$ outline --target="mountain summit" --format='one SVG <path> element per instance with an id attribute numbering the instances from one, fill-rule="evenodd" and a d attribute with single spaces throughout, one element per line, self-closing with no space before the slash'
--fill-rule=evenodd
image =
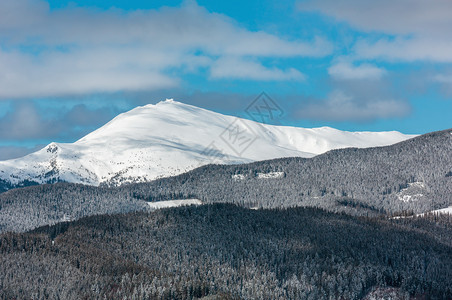
<path id="1" fill-rule="evenodd" d="M 129 182 L 141 182 L 182 173 L 202 165 L 213 163 L 231 164 L 285 157 L 311 157 L 333 149 L 351 147 L 368 147 L 389 145 L 414 137 L 396 132 L 346 132 L 327 127 L 309 129 L 293 127 L 268 125 L 248 120 L 221 114 L 172 100 L 166 100 L 153 105 L 141 106 L 119 115 L 102 127 L 73 143 L 52 143 L 40 150 L 21 158 L 0 162 L 0 183 L 4 190 L 16 186 L 63 181 L 93 185 L 103 184 L 118 185 Z"/>

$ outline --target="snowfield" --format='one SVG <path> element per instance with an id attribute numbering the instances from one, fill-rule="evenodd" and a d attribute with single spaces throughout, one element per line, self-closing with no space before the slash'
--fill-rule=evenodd
<path id="1" fill-rule="evenodd" d="M 421 217 L 427 214 L 452 214 L 452 206 L 449 206 L 449 207 L 441 209 L 430 211 L 426 213 L 416 214 L 417 217 Z M 391 218 L 394 219 L 400 219 L 407 218 L 411 218 L 414 216 L 398 216 L 396 217 Z"/>
<path id="2" fill-rule="evenodd" d="M 399 191 L 396 195 L 400 201 L 407 202 L 417 201 L 421 200 L 424 195 L 422 192 L 424 191 L 426 187 L 424 183 L 422 182 L 414 182 L 412 183 L 408 183 L 408 187 Z"/>
<path id="3" fill-rule="evenodd" d="M 257 174 L 257 178 L 261 179 L 265 179 L 280 178 L 284 177 L 284 172 L 270 172 L 268 173 L 259 173 Z"/>
<path id="4" fill-rule="evenodd" d="M 234 174 L 236 175 L 232 175 L 232 179 L 237 180 L 235 181 L 245 180 L 245 175 L 241 174 Z"/>
<path id="5" fill-rule="evenodd" d="M 152 202 L 148 202 L 149 207 L 152 209 L 159 209 L 171 207 L 175 207 L 191 205 L 199 205 L 203 204 L 200 200 L 196 199 L 182 199 L 180 200 L 172 200 L 164 201 Z"/>
<path id="6" fill-rule="evenodd" d="M 286 157 L 311 157 L 333 149 L 352 147 L 369 147 L 390 145 L 414 137 L 396 132 L 346 132 L 327 127 L 309 129 L 293 127 L 268 125 L 217 113 L 171 100 L 167 100 L 154 105 L 147 105 L 119 115 L 102 127 L 73 143 L 52 143 L 40 150 L 22 158 L 0 162 L 0 180 L 16 185 L 28 180 L 40 183 L 63 181 L 97 186 L 103 183 L 110 185 L 119 185 L 131 182 L 142 182 L 183 173 L 197 167 L 211 163 L 228 164 L 244 163 L 262 160 Z"/>
<path id="7" fill-rule="evenodd" d="M 427 213 L 440 214 L 452 214 L 452 206 L 449 206 L 449 207 L 441 209 L 435 210 L 429 212 Z M 422 216 L 425 214 L 420 214 L 417 216 Z"/>

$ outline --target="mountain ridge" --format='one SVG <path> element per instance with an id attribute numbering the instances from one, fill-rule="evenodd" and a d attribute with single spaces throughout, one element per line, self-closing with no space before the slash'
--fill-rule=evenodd
<path id="1" fill-rule="evenodd" d="M 101 184 L 116 185 L 127 183 L 145 182 L 155 179 L 179 174 L 209 163 L 237 164 L 283 157 L 312 157 L 332 149 L 354 147 L 384 146 L 408 139 L 415 135 L 405 135 L 398 132 L 348 132 L 326 127 L 308 129 L 295 127 L 268 125 L 214 112 L 172 100 L 168 100 L 157 103 L 138 107 L 119 115 L 103 126 L 73 143 L 52 143 L 40 150 L 22 158 L 0 162 L 0 183 L 5 191 L 12 187 L 63 181 L 97 186 Z M 240 147 L 235 136 L 239 130 L 250 141 L 248 147 Z"/>
<path id="2" fill-rule="evenodd" d="M 358 149 L 354 148 L 338 149 L 310 158 L 282 158 L 237 165 L 226 165 L 212 164 L 200 167 L 180 175 L 154 180 L 150 182 L 124 185 L 117 187 L 109 187 L 103 184 L 99 187 L 69 183 L 47 184 L 11 190 L 0 194 L 0 231 L 25 231 L 36 227 L 61 222 L 67 215 L 72 219 L 93 215 L 119 213 L 150 209 L 149 202 L 186 199 L 197 199 L 204 203 L 230 203 L 251 209 L 262 208 L 283 209 L 296 206 L 321 208 L 331 211 L 363 216 L 385 216 L 414 215 L 452 206 L 452 176 L 447 175 L 452 171 L 452 129 L 423 135 L 391 146 Z"/>

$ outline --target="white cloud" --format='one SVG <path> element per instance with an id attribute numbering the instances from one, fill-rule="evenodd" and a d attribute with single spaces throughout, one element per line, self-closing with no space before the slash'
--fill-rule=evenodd
<path id="1" fill-rule="evenodd" d="M 391 99 L 368 97 L 370 98 L 360 99 L 347 94 L 340 90 L 336 90 L 328 95 L 327 99 L 323 100 L 311 101 L 301 106 L 295 114 L 296 117 L 314 120 L 339 121 L 371 121 L 377 119 L 384 119 L 404 116 L 408 114 L 412 108 L 405 102 Z"/>
<path id="2" fill-rule="evenodd" d="M 287 70 L 283 70 L 276 68 L 267 68 L 260 64 L 254 61 L 235 57 L 226 57 L 217 60 L 211 67 L 211 77 L 215 79 L 225 78 L 232 79 L 261 80 L 303 80 L 306 78 L 302 73 L 295 69 L 291 68 Z"/>
<path id="3" fill-rule="evenodd" d="M 436 81 L 442 83 L 448 84 L 452 84 L 452 75 L 450 74 L 439 74 L 433 77 L 434 81 Z"/>
<path id="4" fill-rule="evenodd" d="M 261 31 L 255 32 L 247 30 L 225 15 L 210 12 L 191 1 L 186 2 L 180 7 L 166 7 L 156 10 L 123 11 L 115 9 L 105 11 L 75 7 L 50 11 L 47 3 L 40 0 L 17 0 L 13 1 L 0 1 L 0 98 L 11 98 L 135 90 L 149 90 L 173 87 L 179 84 L 181 72 L 195 72 L 200 68 L 212 68 L 212 78 L 238 78 L 260 80 L 275 78 L 291 80 L 302 75 L 296 70 L 265 69 L 258 60 L 267 57 L 284 57 L 323 56 L 332 52 L 331 44 L 320 38 L 315 38 L 311 41 L 289 40 Z M 218 67 L 224 57 L 232 56 L 245 61 L 245 57 L 251 57 L 254 63 L 247 62 L 252 71 L 236 73 L 231 68 L 222 75 Z"/>
<path id="5" fill-rule="evenodd" d="M 384 33 L 389 36 L 376 41 L 365 38 L 357 43 L 353 50 L 358 58 L 408 62 L 413 61 L 452 62 L 452 9 L 452 0 L 383 0 L 377 1 L 365 0 L 343 0 L 339 1 L 333 0 L 307 0 L 298 2 L 298 8 L 303 11 L 316 11 L 332 17 L 339 21 L 344 21 L 359 30 L 370 33 L 375 32 Z"/>
<path id="6" fill-rule="evenodd" d="M 443 63 L 448 63 L 452 62 L 452 40 L 436 39 L 420 37 L 415 38 L 399 38 L 390 40 L 385 38 L 379 40 L 375 42 L 371 42 L 366 40 L 362 40 L 357 43 L 354 48 L 357 57 L 361 59 L 378 59 L 390 61 L 400 61 L 404 62 L 419 61 L 427 61 Z"/>
<path id="7" fill-rule="evenodd" d="M 361 30 L 368 31 L 378 31 L 393 34 L 415 34 L 431 36 L 434 35 L 451 36 L 450 28 L 452 27 L 452 1 L 448 0 L 381 0 L 377 1 L 369 0 L 305 0 L 298 3 L 298 8 L 303 11 L 318 11 L 322 13 L 333 17 L 339 20 L 344 21 Z"/>
<path id="8" fill-rule="evenodd" d="M 384 69 L 377 67 L 373 65 L 364 63 L 360 65 L 356 66 L 350 63 L 346 62 L 340 62 L 335 64 L 328 69 L 329 75 L 336 79 L 351 80 L 360 80 L 364 79 L 369 80 L 377 80 L 384 76 L 386 72 Z"/>
<path id="9" fill-rule="evenodd" d="M 7 5 L 0 3 L 0 19 L 16 21 L 0 21 L 0 29 L 12 43 L 30 44 L 30 38 L 38 38 L 46 45 L 103 45 L 117 45 L 138 44 L 160 49 L 189 49 L 202 50 L 214 55 L 242 55 L 265 56 L 322 56 L 332 51 L 332 45 L 320 38 L 316 38 L 311 42 L 297 41 L 288 41 L 262 31 L 253 32 L 241 27 L 232 19 L 224 15 L 210 12 L 192 1 L 188 1 L 180 7 L 164 7 L 158 10 L 142 10 L 127 12 L 119 10 L 99 11 L 80 8 L 49 12 L 45 1 L 37 0 L 33 1 L 21 0 L 15 0 L 23 5 Z M 35 15 L 31 12 L 26 13 L 24 18 L 23 10 L 31 10 L 32 2 L 35 9 L 40 2 L 42 7 L 36 10 Z M 32 39 L 31 44 L 36 42 Z M 14 36 L 9 33 L 14 32 Z"/>
<path id="10" fill-rule="evenodd" d="M 10 53 L 0 52 L 0 98 L 35 97 L 59 95 L 104 92 L 113 92 L 123 90 L 141 90 L 170 87 L 177 85 L 178 81 L 163 74 L 156 68 L 147 70 L 139 68 L 133 69 L 126 65 L 121 65 L 125 58 L 106 52 L 103 56 L 89 51 L 83 51 L 76 53 L 49 53 L 41 56 L 37 59 L 18 52 Z M 137 58 L 135 57 L 128 62 L 132 64 Z"/>

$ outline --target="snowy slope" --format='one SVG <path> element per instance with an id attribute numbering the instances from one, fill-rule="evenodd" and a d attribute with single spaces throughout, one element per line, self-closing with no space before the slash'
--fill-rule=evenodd
<path id="1" fill-rule="evenodd" d="M 452 216 L 452 206 L 449 206 L 449 207 L 441 209 L 431 211 L 428 213 L 437 214 L 451 214 Z M 419 214 L 416 216 L 423 216 L 426 214 Z"/>
<path id="2" fill-rule="evenodd" d="M 417 217 L 422 217 L 428 214 L 447 214 L 452 215 L 452 206 L 449 206 L 449 207 L 441 209 L 435 210 L 430 211 L 426 213 L 416 214 Z M 415 215 L 412 215 L 408 216 L 400 216 L 392 217 L 392 219 L 396 219 L 413 218 L 414 216 Z"/>
<path id="3" fill-rule="evenodd" d="M 204 204 L 198 199 L 183 199 L 179 200 L 171 200 L 152 202 L 147 202 L 147 203 L 152 210 L 157 209 L 185 206 L 192 205 L 200 205 Z"/>
<path id="4" fill-rule="evenodd" d="M 57 181 L 64 181 L 94 185 L 98 185 L 102 183 L 115 184 L 144 181 L 179 174 L 207 163 L 241 163 L 290 156 L 311 157 L 333 149 L 349 147 L 367 147 L 388 145 L 414 137 L 396 132 L 346 132 L 327 127 L 310 129 L 267 125 L 217 113 L 171 100 L 167 100 L 154 105 L 139 107 L 118 116 L 104 126 L 72 144 L 52 143 L 41 150 L 21 158 L 0 162 L 0 179 L 15 185 L 27 180 L 43 183 Z"/>

